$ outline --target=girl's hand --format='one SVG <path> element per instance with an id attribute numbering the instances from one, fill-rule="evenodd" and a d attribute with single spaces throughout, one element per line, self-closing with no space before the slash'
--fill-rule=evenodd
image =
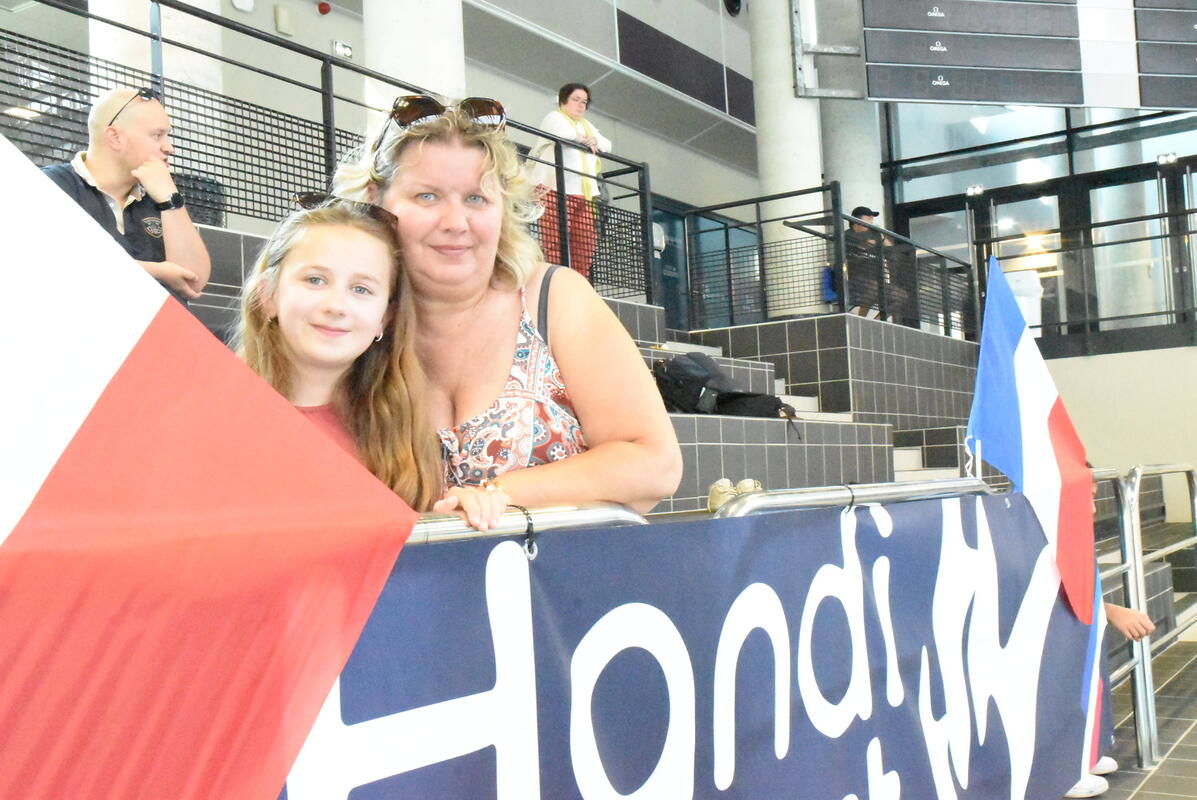
<path id="1" fill-rule="evenodd" d="M 500 488 L 493 485 L 488 488 L 467 486 L 463 487 L 452 487 L 445 493 L 444 497 L 433 505 L 432 511 L 438 513 L 455 513 L 477 530 L 486 531 L 497 525 L 509 502 L 509 496 Z"/>

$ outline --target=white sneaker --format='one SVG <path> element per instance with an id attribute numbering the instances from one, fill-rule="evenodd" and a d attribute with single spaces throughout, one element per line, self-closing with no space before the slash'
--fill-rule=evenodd
<path id="1" fill-rule="evenodd" d="M 741 480 L 736 484 L 735 488 L 736 494 L 743 494 L 762 490 L 762 485 L 760 481 L 755 479 L 746 478 Z"/>
<path id="2" fill-rule="evenodd" d="M 707 508 L 709 512 L 714 512 L 737 494 L 736 488 L 732 484 L 730 480 L 726 478 L 720 478 L 710 486 L 708 496 L 708 503 Z"/>
<path id="3" fill-rule="evenodd" d="M 1064 798 L 1089 798 L 1099 796 L 1108 790 L 1109 786 L 1108 781 L 1104 778 L 1098 775 L 1088 774 L 1075 784 L 1064 796 Z"/>
<path id="4" fill-rule="evenodd" d="M 1118 770 L 1119 766 L 1116 760 L 1109 756 L 1104 756 L 1099 759 L 1095 765 L 1089 772 L 1094 775 L 1103 776 L 1114 772 Z"/>

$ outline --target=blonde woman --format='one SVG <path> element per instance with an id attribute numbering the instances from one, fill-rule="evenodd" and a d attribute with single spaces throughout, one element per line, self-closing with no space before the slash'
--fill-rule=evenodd
<path id="1" fill-rule="evenodd" d="M 282 222 L 264 248 L 243 288 L 242 317 L 235 344 L 238 354 L 312 422 L 417 510 L 428 510 L 441 495 L 441 471 L 436 442 L 425 421 L 422 379 L 412 343 L 412 302 L 402 272 L 393 217 L 378 207 L 333 199 L 297 211 Z"/>
<path id="2" fill-rule="evenodd" d="M 471 97 L 450 108 L 427 96 L 400 97 L 380 134 L 358 159 L 342 167 L 333 180 L 336 194 L 378 203 L 395 215 L 414 308 L 415 347 L 427 381 L 427 412 L 440 440 L 447 491 L 434 510 L 458 512 L 477 528 L 491 527 L 508 504 L 535 506 L 616 502 L 645 512 L 676 489 L 681 471 L 680 454 L 669 418 L 636 346 L 607 306 L 582 277 L 568 270 L 550 272 L 526 226 L 540 211 L 514 149 L 503 133 L 505 115 L 498 101 Z"/>

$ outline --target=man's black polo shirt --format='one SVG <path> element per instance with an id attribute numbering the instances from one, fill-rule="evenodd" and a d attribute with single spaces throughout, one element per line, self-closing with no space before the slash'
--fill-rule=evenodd
<path id="1" fill-rule="evenodd" d="M 80 205 L 136 261 L 160 262 L 166 260 L 161 213 L 154 208 L 154 200 L 146 193 L 141 199 L 129 204 L 123 210 L 125 234 L 118 231 L 111 207 L 99 189 L 86 182 L 76 171 L 70 163 L 62 163 L 44 167 L 42 171 Z M 161 286 L 186 305 L 187 300 L 160 281 Z"/>

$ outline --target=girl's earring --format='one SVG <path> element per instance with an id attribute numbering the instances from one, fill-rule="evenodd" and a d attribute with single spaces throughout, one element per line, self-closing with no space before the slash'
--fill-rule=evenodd
<path id="1" fill-rule="evenodd" d="M 374 342 L 380 342 L 383 338 L 384 334 L 381 330 L 378 335 L 374 338 Z"/>

